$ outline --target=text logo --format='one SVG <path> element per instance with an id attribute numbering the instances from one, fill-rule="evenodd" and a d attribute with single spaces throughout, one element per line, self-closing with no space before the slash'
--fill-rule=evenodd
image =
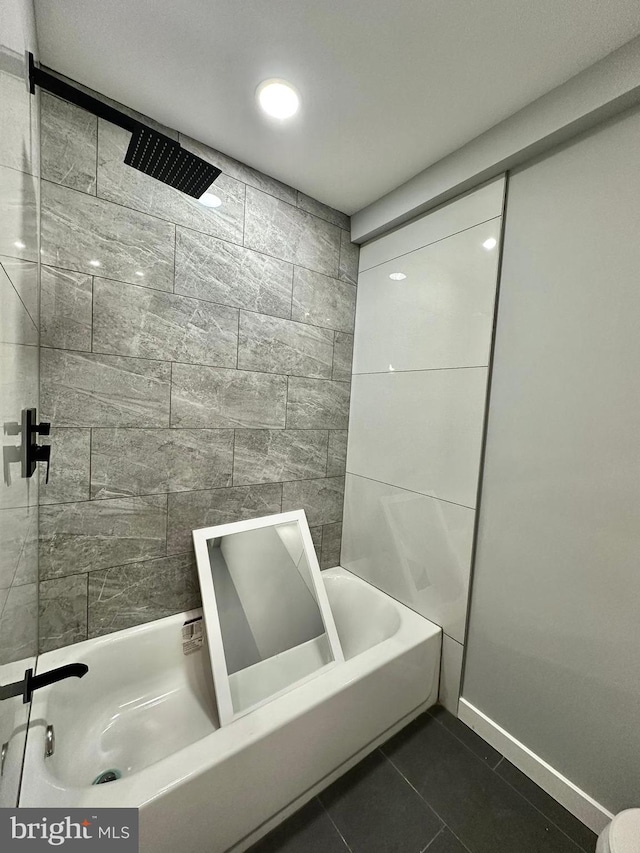
<path id="1" fill-rule="evenodd" d="M 110 850 L 114 853 L 138 853 L 138 811 L 134 809 L 119 809 L 93 809 L 86 811 L 78 809 L 0 809 L 0 849 L 26 853 L 62 848 L 75 851 Z"/>

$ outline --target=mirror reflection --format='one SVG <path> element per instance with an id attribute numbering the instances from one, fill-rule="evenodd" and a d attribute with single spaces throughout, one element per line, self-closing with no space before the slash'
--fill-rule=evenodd
<path id="1" fill-rule="evenodd" d="M 237 714 L 312 675 L 335 659 L 327 633 L 299 522 L 295 520 L 207 539 L 207 548 L 233 710 Z"/>

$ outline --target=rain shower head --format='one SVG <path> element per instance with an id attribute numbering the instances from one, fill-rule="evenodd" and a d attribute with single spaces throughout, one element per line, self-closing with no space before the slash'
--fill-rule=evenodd
<path id="1" fill-rule="evenodd" d="M 124 160 L 125 164 L 133 167 L 191 196 L 199 198 L 221 173 L 219 169 L 183 148 L 175 141 L 143 125 L 139 125 L 133 132 Z"/>
<path id="2" fill-rule="evenodd" d="M 36 85 L 98 116 L 131 132 L 131 138 L 124 160 L 126 164 L 195 198 L 199 198 L 217 178 L 221 173 L 220 169 L 183 148 L 178 142 L 138 121 L 67 83 L 58 77 L 35 66 L 33 55 L 29 53 L 30 89 L 33 95 Z"/>

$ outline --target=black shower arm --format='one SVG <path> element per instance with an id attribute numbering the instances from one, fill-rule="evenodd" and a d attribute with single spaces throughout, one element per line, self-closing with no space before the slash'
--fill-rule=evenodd
<path id="1" fill-rule="evenodd" d="M 136 129 L 148 126 L 143 123 L 110 106 L 67 83 L 56 76 L 37 67 L 32 53 L 29 53 L 29 77 L 31 94 L 35 94 L 35 87 L 37 86 L 107 121 L 133 133 Z M 161 132 L 159 135 L 174 144 L 179 145 Z"/>

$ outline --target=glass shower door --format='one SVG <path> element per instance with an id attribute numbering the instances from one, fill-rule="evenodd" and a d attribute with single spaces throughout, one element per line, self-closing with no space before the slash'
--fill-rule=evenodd
<path id="1" fill-rule="evenodd" d="M 23 411 L 38 406 L 39 363 L 38 305 L 39 299 L 38 227 L 39 162 L 38 102 L 28 91 L 25 52 L 35 48 L 35 33 L 26 13 L 26 3 L 0 5 L 0 416 L 2 423 L 3 476 L 0 486 L 0 686 L 10 685 L 24 680 L 25 670 L 35 667 L 37 652 L 38 585 L 38 471 L 26 478 L 23 463 Z M 30 706 L 18 695 L 0 700 L 0 807 L 13 807 L 17 804 Z M 17 691 L 0 691 L 0 696 Z"/>

